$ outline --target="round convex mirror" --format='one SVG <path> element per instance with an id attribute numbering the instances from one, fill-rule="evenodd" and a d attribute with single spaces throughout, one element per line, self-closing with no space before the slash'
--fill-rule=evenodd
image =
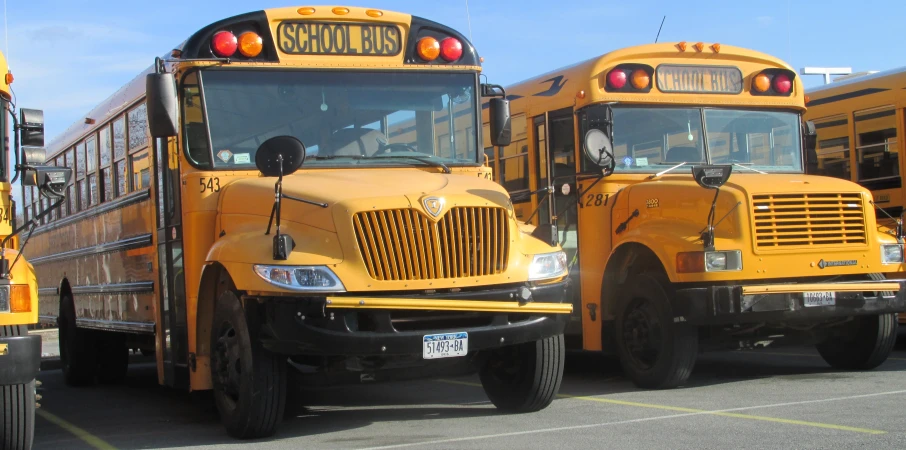
<path id="1" fill-rule="evenodd" d="M 612 157 L 612 145 L 608 137 L 605 132 L 599 129 L 592 129 L 586 132 L 584 146 L 585 154 L 592 162 L 601 167 L 608 166 Z"/>

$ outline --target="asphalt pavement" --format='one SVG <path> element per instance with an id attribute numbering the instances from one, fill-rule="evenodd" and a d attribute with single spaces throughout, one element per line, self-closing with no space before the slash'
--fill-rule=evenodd
<path id="1" fill-rule="evenodd" d="M 285 420 L 275 438 L 255 441 L 236 441 L 227 436 L 220 425 L 209 394 L 183 392 L 158 386 L 154 364 L 138 360 L 130 368 L 128 380 L 123 386 L 65 387 L 60 370 L 47 370 L 40 373 L 42 400 L 36 430 L 36 449 L 230 448 L 245 444 L 264 449 L 302 448 L 525 449 L 535 448 L 704 449 L 754 448 L 906 448 L 906 335 L 902 334 L 894 355 L 881 368 L 866 372 L 843 372 L 830 369 L 811 347 L 800 347 L 765 350 L 710 353 L 700 356 L 688 387 L 662 391 L 639 390 L 622 377 L 617 362 L 592 353 L 570 353 L 560 396 L 549 408 L 534 414 L 510 415 L 498 413 L 487 399 L 476 377 L 471 377 L 312 390 L 301 387 L 293 391 Z"/>

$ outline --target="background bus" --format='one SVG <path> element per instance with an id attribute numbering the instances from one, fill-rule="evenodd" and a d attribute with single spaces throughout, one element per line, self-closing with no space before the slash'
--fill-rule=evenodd
<path id="1" fill-rule="evenodd" d="M 805 110 L 802 85 L 788 65 L 768 55 L 727 45 L 679 42 L 624 48 L 505 88 L 512 102 L 513 140 L 509 146 L 484 149 L 490 160 L 496 161 L 496 179 L 521 201 L 519 217 L 549 229 L 551 221 L 569 259 L 574 312 L 567 330 L 567 343 L 578 349 L 616 351 L 629 378 L 642 387 L 661 388 L 682 385 L 691 373 L 698 351 L 713 348 L 746 348 L 793 341 L 817 343 L 819 352 L 832 366 L 850 369 L 872 368 L 884 361 L 894 345 L 896 324 L 893 313 L 905 309 L 902 282 L 878 282 L 878 272 L 897 272 L 903 268 L 903 245 L 876 225 L 870 194 L 854 183 L 822 177 L 804 177 L 803 140 L 801 117 Z M 554 198 L 533 194 L 553 186 Z"/>
<path id="2" fill-rule="evenodd" d="M 56 138 L 50 145 L 49 163 L 74 169 L 70 200 L 36 231 L 34 264 L 41 282 L 41 319 L 60 322 L 61 357 L 67 382 L 72 385 L 119 381 L 126 375 L 129 348 L 155 353 L 160 384 L 198 390 L 212 389 L 222 421 L 230 434 L 243 438 L 273 434 L 284 412 L 288 357 L 292 367 L 329 383 L 378 381 L 477 371 L 491 402 L 505 411 L 526 412 L 546 408 L 558 391 L 563 369 L 563 330 L 571 305 L 562 303 L 566 280 L 565 256 L 557 246 L 532 237 L 516 224 L 507 192 L 489 180 L 481 152 L 479 97 L 498 95 L 479 81 L 479 55 L 460 33 L 429 20 L 384 10 L 338 7 L 295 7 L 259 11 L 225 19 L 203 28 Z M 509 114 L 504 101 L 493 97 L 492 117 Z M 42 202 L 25 192 L 30 211 L 40 210 Z M 495 134 L 507 136 L 503 120 Z"/>

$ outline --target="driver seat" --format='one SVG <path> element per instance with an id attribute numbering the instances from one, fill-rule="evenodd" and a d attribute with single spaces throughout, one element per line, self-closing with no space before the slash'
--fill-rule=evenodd
<path id="1" fill-rule="evenodd" d="M 689 146 L 677 146 L 669 149 L 666 155 L 665 162 L 672 163 L 680 163 L 682 162 L 693 163 L 703 162 L 702 156 L 697 147 Z"/>
<path id="2" fill-rule="evenodd" d="M 334 131 L 328 140 L 324 154 L 332 156 L 372 156 L 379 150 L 381 141 L 385 140 L 384 134 L 377 130 L 365 128 L 345 128 Z"/>

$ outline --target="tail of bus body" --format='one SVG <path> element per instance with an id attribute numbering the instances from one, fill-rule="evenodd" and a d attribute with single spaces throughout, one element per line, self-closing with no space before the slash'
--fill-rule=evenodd
<path id="1" fill-rule="evenodd" d="M 583 318 L 584 348 L 616 349 L 627 376 L 642 388 L 668 388 L 686 384 L 700 351 L 716 349 L 747 349 L 786 344 L 813 344 L 825 362 L 838 369 L 861 370 L 876 368 L 888 358 L 896 341 L 897 313 L 906 310 L 906 280 L 886 280 L 882 273 L 902 272 L 904 265 L 902 225 L 893 230 L 877 225 L 869 192 L 854 183 L 833 178 L 796 174 L 736 173 L 733 166 L 692 166 L 692 175 L 681 165 L 606 194 L 615 197 L 606 217 L 593 218 L 582 210 L 579 220 L 599 224 L 609 222 L 610 254 L 598 278 L 582 279 L 583 289 L 600 287 L 599 296 L 585 292 L 583 313 L 599 314 L 600 322 L 590 315 Z M 814 154 L 814 131 L 806 123 L 804 137 L 807 154 Z M 586 150 L 588 159 L 600 162 L 598 152 Z M 598 231 L 580 228 L 579 235 Z"/>

